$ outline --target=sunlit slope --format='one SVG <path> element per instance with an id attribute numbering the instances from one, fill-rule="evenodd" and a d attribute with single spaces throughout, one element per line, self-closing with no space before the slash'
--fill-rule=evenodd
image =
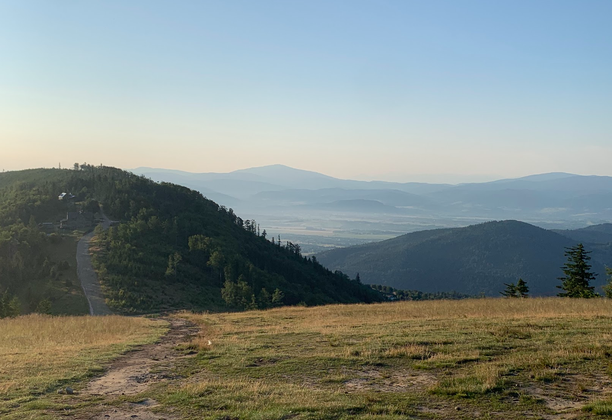
<path id="1" fill-rule="evenodd" d="M 29 282 L 46 274 L 44 246 L 53 239 L 39 230 L 38 223 L 58 220 L 69 211 L 78 211 L 101 203 L 106 214 L 118 223 L 106 232 L 97 231 L 94 250 L 94 264 L 99 273 L 107 300 L 114 311 L 125 313 L 152 312 L 173 309 L 215 310 L 233 308 L 263 308 L 275 305 L 304 303 L 308 305 L 378 301 L 382 296 L 342 274 L 329 271 L 315 261 L 302 256 L 297 244 L 272 242 L 265 234 L 265 226 L 259 226 L 255 220 L 244 220 L 229 209 L 203 197 L 200 193 L 174 184 L 160 183 L 115 168 L 81 165 L 78 170 L 33 170 L 0 174 L 0 225 L 0 248 L 22 256 L 23 263 L 16 268 L 13 259 L 0 261 L 0 271 L 11 275 L 0 276 L 0 292 L 6 290 L 25 297 Z M 229 284 L 238 287 L 241 294 L 231 301 L 222 298 L 221 290 Z M 72 193 L 75 197 L 68 202 L 57 200 L 61 192 Z M 34 305 L 24 305 L 23 312 L 35 310 Z M 271 297 L 276 290 L 281 298 L 272 301 Z"/>

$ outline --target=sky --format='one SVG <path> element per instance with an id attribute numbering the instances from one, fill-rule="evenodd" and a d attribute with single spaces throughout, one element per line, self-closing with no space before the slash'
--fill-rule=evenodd
<path id="1" fill-rule="evenodd" d="M 280 163 L 341 178 L 400 181 L 463 182 L 522 176 L 555 171 L 612 176 L 612 1 L 514 0 L 482 1 L 460 0 L 348 0 L 216 1 L 94 0 L 4 0 L 0 2 L 0 171 L 39 167 L 70 167 L 76 162 L 133 168 L 145 166 L 199 172 L 223 172 Z"/>

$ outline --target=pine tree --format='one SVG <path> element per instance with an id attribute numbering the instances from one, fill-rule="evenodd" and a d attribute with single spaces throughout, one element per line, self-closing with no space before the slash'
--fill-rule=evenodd
<path id="1" fill-rule="evenodd" d="M 20 315 L 21 311 L 21 303 L 18 297 L 12 295 L 5 291 L 0 297 L 0 318 L 9 317 L 15 317 Z"/>
<path id="2" fill-rule="evenodd" d="M 259 294 L 258 299 L 258 306 L 260 309 L 264 309 L 268 308 L 272 306 L 272 298 L 270 293 L 264 288 L 262 288 Z"/>
<path id="3" fill-rule="evenodd" d="M 281 306 L 283 303 L 284 298 L 284 294 L 281 290 L 277 288 L 274 292 L 272 296 L 272 305 L 275 306 Z"/>
<path id="4" fill-rule="evenodd" d="M 515 289 L 517 297 L 526 298 L 528 297 L 529 289 L 525 281 L 521 278 L 520 277 L 515 287 Z"/>
<path id="5" fill-rule="evenodd" d="M 21 313 L 21 303 L 18 297 L 17 296 L 13 296 L 12 298 L 5 309 L 6 313 L 6 316 L 11 317 L 16 317 L 20 315 Z"/>
<path id="6" fill-rule="evenodd" d="M 586 251 L 582 243 L 570 248 L 566 248 L 565 256 L 567 257 L 567 261 L 562 268 L 565 275 L 559 278 L 563 283 L 557 287 L 564 290 L 557 295 L 561 297 L 582 298 L 591 298 L 598 295 L 594 292 L 594 287 L 590 286 L 590 281 L 595 279 L 595 275 L 591 271 L 591 265 L 587 262 L 590 260 L 589 251 Z"/>
<path id="7" fill-rule="evenodd" d="M 35 310 L 35 312 L 42 314 L 47 314 L 47 315 L 51 313 L 51 309 L 52 305 L 49 299 L 45 298 L 40 301 L 37 306 Z"/>
<path id="8" fill-rule="evenodd" d="M 513 298 L 518 297 L 516 285 L 513 283 L 508 284 L 504 283 L 506 287 L 506 289 L 502 292 L 500 292 L 501 295 L 508 298 Z"/>

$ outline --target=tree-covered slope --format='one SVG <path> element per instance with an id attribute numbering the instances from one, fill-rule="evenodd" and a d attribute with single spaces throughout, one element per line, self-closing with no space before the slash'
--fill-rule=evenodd
<path id="1" fill-rule="evenodd" d="M 310 305 L 339 302 L 367 302 L 381 300 L 379 294 L 339 273 L 332 273 L 313 260 L 302 257 L 298 245 L 273 243 L 267 239 L 255 221 L 244 221 L 230 210 L 218 205 L 192 190 L 172 184 L 158 184 L 143 177 L 112 168 L 82 165 L 78 170 L 36 170 L 8 173 L 0 175 L 0 251 L 18 239 L 20 244 L 28 242 L 24 232 L 16 237 L 15 231 L 24 229 L 43 243 L 50 237 L 38 231 L 37 222 L 58 220 L 68 205 L 77 207 L 100 201 L 107 216 L 122 222 L 106 231 L 97 230 L 97 251 L 94 256 L 110 306 L 119 312 L 145 312 L 179 308 L 200 309 L 213 309 L 305 303 Z M 0 291 L 22 289 L 14 272 L 4 270 L 8 274 L 0 278 Z M 71 192 L 76 196 L 71 204 L 59 201 L 57 196 L 62 192 Z M 28 261 L 44 258 L 37 248 L 25 257 Z M 4 264 L 12 265 L 5 257 Z"/>
<path id="2" fill-rule="evenodd" d="M 576 241 L 594 244 L 612 244 L 612 223 L 604 223 L 602 224 L 594 225 L 583 228 L 570 230 L 555 230 L 553 231 Z"/>
<path id="3" fill-rule="evenodd" d="M 527 281 L 533 295 L 552 295 L 557 293 L 558 277 L 562 275 L 561 268 L 565 260 L 564 253 L 565 248 L 575 245 L 575 241 L 560 234 L 517 221 L 486 222 L 463 228 L 432 230 L 412 233 L 381 242 L 324 252 L 316 256 L 320 262 L 331 269 L 337 269 L 352 275 L 358 273 L 365 283 L 385 285 L 401 289 L 417 289 L 425 292 L 454 291 L 462 293 L 496 295 L 504 288 L 504 283 L 515 283 L 520 277 Z M 604 261 L 595 260 L 592 267 L 600 274 L 597 285 L 604 283 Z"/>
<path id="4" fill-rule="evenodd" d="M 16 172 L 8 172 L 0 174 L 0 317 L 36 311 L 57 314 L 79 314 L 88 312 L 87 302 L 80 288 L 76 272 L 76 236 L 71 234 L 61 235 L 41 231 L 39 223 L 57 221 L 66 216 L 66 212 L 74 210 L 74 203 L 58 201 L 58 195 L 68 188 L 74 191 L 80 191 L 80 185 L 71 182 L 72 178 L 70 171 L 47 169 L 36 169 Z M 86 199 L 82 204 L 89 204 Z"/>

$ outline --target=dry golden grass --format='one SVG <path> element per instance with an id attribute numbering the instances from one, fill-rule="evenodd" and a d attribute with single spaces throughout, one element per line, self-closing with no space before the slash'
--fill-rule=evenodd
<path id="1" fill-rule="evenodd" d="M 605 393 L 589 393 L 608 370 L 612 356 L 612 302 L 605 299 L 534 298 L 530 299 L 479 299 L 456 301 L 402 302 L 367 305 L 336 305 L 312 308 L 296 307 L 238 313 L 182 314 L 203 327 L 202 334 L 194 340 L 201 350 L 200 359 L 205 368 L 187 383 L 171 392 L 166 403 L 185 407 L 200 406 L 201 412 L 187 407 L 185 412 L 196 418 L 238 417 L 248 419 L 271 418 L 372 418 L 387 419 L 418 415 L 430 407 L 456 406 L 457 398 L 467 401 L 480 412 L 504 412 L 506 418 L 524 418 L 525 414 L 553 415 L 555 408 L 548 407 L 546 392 L 580 399 L 584 404 L 606 397 Z M 448 412 L 455 418 L 473 418 L 474 412 L 467 410 L 460 413 Z M 532 389 L 550 389 L 531 396 Z"/>
<path id="2" fill-rule="evenodd" d="M 458 319 L 489 319 L 500 318 L 505 320 L 518 319 L 533 319 L 567 317 L 594 317 L 599 316 L 612 317 L 612 301 L 605 299 L 595 299 L 534 298 L 530 299 L 470 299 L 454 301 L 418 301 L 360 305 L 332 305 L 312 308 L 300 307 L 288 307 L 269 310 L 219 314 L 206 318 L 223 323 L 223 332 L 229 332 L 233 329 L 242 331 L 265 328 L 282 332 L 286 329 L 305 327 L 327 333 L 367 325 L 389 324 L 411 320 Z M 197 315 L 184 314 L 187 318 L 198 319 Z M 214 331 L 208 323 L 208 333 Z M 291 320 L 291 322 L 277 322 L 283 320 Z"/>
<path id="3" fill-rule="evenodd" d="M 103 364 L 132 346 L 155 341 L 166 329 L 166 323 L 142 318 L 132 318 L 116 316 L 98 317 L 54 317 L 39 315 L 29 315 L 11 319 L 0 319 L 0 394 L 4 394 L 4 401 L 0 401 L 0 414 L 10 412 L 11 400 L 47 393 L 62 385 L 78 386 L 78 381 L 102 369 Z"/>

